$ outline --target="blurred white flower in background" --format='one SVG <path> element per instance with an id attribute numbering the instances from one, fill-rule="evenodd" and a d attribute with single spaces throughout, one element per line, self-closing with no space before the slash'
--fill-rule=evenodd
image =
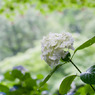
<path id="1" fill-rule="evenodd" d="M 68 50 L 70 49 L 74 50 L 73 43 L 74 43 L 74 39 L 72 37 L 70 33 L 64 32 L 60 34 L 58 33 L 49 33 L 49 35 L 45 37 L 43 37 L 43 39 L 41 43 L 41 46 L 42 56 L 41 56 L 43 60 L 45 60 L 50 66 L 57 65 L 61 57 L 63 58 L 68 54 Z"/>

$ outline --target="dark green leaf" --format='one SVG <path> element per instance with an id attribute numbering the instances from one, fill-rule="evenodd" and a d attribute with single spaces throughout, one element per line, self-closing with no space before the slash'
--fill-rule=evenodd
<path id="1" fill-rule="evenodd" d="M 95 65 L 94 65 L 90 67 L 87 71 L 80 74 L 80 78 L 84 83 L 91 84 L 95 84 Z"/>
<path id="2" fill-rule="evenodd" d="M 9 88 L 8 87 L 1 84 L 0 85 L 0 90 L 1 92 L 5 92 L 5 93 L 9 92 Z"/>
<path id="3" fill-rule="evenodd" d="M 95 65 L 92 66 L 86 71 L 89 72 L 95 73 Z"/>
<path id="4" fill-rule="evenodd" d="M 95 36 L 93 37 L 87 41 L 85 42 L 77 48 L 76 48 L 72 57 L 74 56 L 74 55 L 77 51 L 88 47 L 95 43 Z"/>
<path id="5" fill-rule="evenodd" d="M 70 86 L 73 80 L 75 79 L 76 75 L 72 75 L 70 76 L 69 76 L 64 79 L 63 80 L 60 86 L 59 91 L 60 94 L 63 95 L 68 94 L 66 93 L 70 90 Z"/>
<path id="6" fill-rule="evenodd" d="M 28 89 L 33 89 L 33 86 L 34 88 L 37 84 L 36 85 L 36 80 L 31 78 L 29 78 L 25 80 L 25 84 Z"/>
<path id="7" fill-rule="evenodd" d="M 52 75 L 59 67 L 63 65 L 64 64 L 58 64 L 47 76 L 41 84 L 40 87 L 44 85 L 49 79 Z"/>
<path id="8" fill-rule="evenodd" d="M 12 71 L 12 76 L 15 78 L 22 79 L 23 75 L 20 70 L 15 69 L 13 70 Z"/>
<path id="9" fill-rule="evenodd" d="M 31 78 L 31 77 L 30 73 L 26 72 L 22 79 L 23 80 L 27 80 L 25 79 Z"/>
<path id="10" fill-rule="evenodd" d="M 80 77 L 83 82 L 89 84 L 95 84 L 95 73 L 85 72 L 83 73 L 81 73 Z"/>

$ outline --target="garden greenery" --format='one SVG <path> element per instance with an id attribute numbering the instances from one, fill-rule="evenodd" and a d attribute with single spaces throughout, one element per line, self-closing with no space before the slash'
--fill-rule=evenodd
<path id="1" fill-rule="evenodd" d="M 8 94 L 6 95 L 42 95 L 44 90 L 47 90 L 47 86 L 45 84 L 53 74 L 56 70 L 66 63 L 66 65 L 69 61 L 72 65 L 74 65 L 76 69 L 80 72 L 80 75 L 73 75 L 67 76 L 65 77 L 60 85 L 59 89 L 59 93 L 62 95 L 64 95 L 70 92 L 71 94 L 78 95 L 80 94 L 83 95 L 87 94 L 94 95 L 95 91 L 95 65 L 91 66 L 86 72 L 82 72 L 76 65 L 72 60 L 74 55 L 76 54 L 76 52 L 90 46 L 95 43 L 95 36 L 90 39 L 77 48 L 75 50 L 71 57 L 71 55 L 70 53 L 66 51 L 64 57 L 60 57 L 60 55 L 56 55 L 59 56 L 60 59 L 59 64 L 56 65 L 50 73 L 44 80 L 45 81 L 41 82 L 42 76 L 40 75 L 36 78 L 35 79 L 31 77 L 29 73 L 27 72 L 24 73 L 17 69 L 13 69 L 12 71 L 7 71 L 4 75 L 4 81 L 2 81 L 0 84 L 0 94 L 4 95 Z M 30 7 L 35 8 L 39 10 L 43 13 L 47 13 L 55 11 L 62 11 L 66 8 L 83 8 L 82 10 L 86 9 L 85 8 L 85 7 L 94 8 L 95 6 L 95 1 L 93 0 L 54 0 L 56 1 L 52 0 L 0 0 L 0 14 L 2 14 L 4 15 L 11 20 L 13 20 L 13 18 L 16 14 L 17 13 L 24 14 L 26 10 L 32 8 Z M 71 92 L 70 89 L 71 89 L 71 85 L 74 79 L 78 77 L 80 77 L 80 78 L 84 83 L 89 84 L 81 87 L 76 90 Z M 77 32 L 81 32 L 82 31 L 78 28 L 76 23 L 78 23 L 80 22 L 72 23 L 72 18 L 71 20 L 70 28 L 71 27 L 70 32 L 71 30 L 72 29 L 77 29 Z M 90 30 L 91 31 L 93 25 L 91 24 L 92 25 L 87 24 L 87 30 L 85 30 L 85 33 Z M 12 29 L 15 30 L 14 35 L 16 31 L 16 25 L 12 25 Z M 16 54 L 19 49 L 19 46 L 18 49 L 16 45 L 15 51 L 16 52 Z M 86 21 L 82 20 L 84 24 L 85 23 L 86 23 L 87 19 L 85 19 Z M 35 38 L 36 36 L 33 33 L 33 36 L 35 40 Z M 61 21 L 64 20 L 62 15 Z M 8 82 L 6 83 L 4 82 L 6 79 Z M 21 48 L 21 44 L 20 43 L 18 46 L 20 45 L 20 49 Z M 92 18 L 91 20 L 94 22 L 94 21 Z M 72 26 L 76 27 L 74 28 L 72 28 Z M 29 23 L 31 23 L 30 21 L 29 19 Z M 4 39 L 7 37 L 3 37 Z M 14 49 L 10 49 L 13 50 L 14 53 Z M 16 83 L 12 83 L 13 81 Z M 44 93 L 46 94 L 48 95 L 48 93 Z M 6 30 L 8 31 L 7 27 Z M 20 27 L 19 30 L 21 31 Z M 11 89 L 10 87 L 10 86 L 11 83 Z M 22 17 L 24 16 L 22 15 L 21 15 Z M 35 30 L 34 28 L 33 32 Z M 19 42 L 18 40 L 17 44 Z M 48 62 L 48 61 L 49 60 L 45 61 Z M 10 81 L 10 84 L 9 84 L 9 81 Z M 88 11 L 87 14 L 88 16 Z M 78 24 L 81 25 L 83 24 Z M 10 30 L 9 32 L 11 33 Z M 53 37 L 52 40 L 53 42 Z M 22 47 L 23 49 L 23 44 Z M 54 56 L 53 59 L 55 58 Z M 57 62 L 59 61 L 54 61 Z M 6 84 L 7 84 L 7 86 L 5 85 Z M 84 11 L 82 12 L 84 13 Z M 7 41 L 9 41 L 8 39 Z M 45 59 L 44 57 L 43 59 Z M 50 64 L 49 62 L 48 64 Z M 38 89 L 39 87 L 39 91 Z M 66 16 L 67 18 L 67 15 Z M 89 17 L 88 18 L 89 20 Z M 70 22 L 70 19 L 69 20 Z M 67 20 L 66 21 L 67 23 Z M 17 29 L 18 31 L 18 28 Z M 46 32 L 46 29 L 45 30 Z M 94 30 L 93 31 L 94 33 Z M 24 47 L 25 49 L 25 46 Z"/>
<path id="2" fill-rule="evenodd" d="M 5 72 L 4 77 L 5 78 L 1 81 L 0 86 L 0 94 L 5 95 L 50 95 L 50 93 L 48 91 L 48 85 L 46 83 L 57 69 L 61 67 L 63 64 L 63 66 L 67 64 L 69 61 L 69 65 L 71 63 L 79 72 L 81 74 L 76 74 L 76 73 L 72 75 L 66 76 L 62 81 L 60 85 L 59 90 L 58 92 L 62 95 L 70 95 L 68 94 L 77 95 L 84 95 L 88 94 L 91 95 L 95 95 L 95 65 L 91 66 L 86 72 L 82 72 L 76 65 L 72 60 L 74 55 L 75 55 L 77 51 L 84 49 L 90 46 L 95 43 L 95 36 L 93 37 L 84 43 L 74 50 L 74 52 L 71 57 L 70 51 L 69 53 L 68 51 L 66 55 L 65 53 L 65 57 L 60 56 L 59 63 L 57 64 L 52 64 L 56 66 L 52 69 L 52 70 L 42 82 L 43 76 L 41 74 L 37 75 L 36 78 L 31 77 L 30 73 L 28 72 L 27 71 L 24 67 L 20 66 L 18 66 L 14 67 L 12 71 L 9 71 Z M 83 85 L 83 86 L 73 90 L 71 88 L 72 83 L 76 77 L 77 79 L 79 76 L 80 78 L 86 85 Z M 69 34 L 67 32 L 66 35 L 57 34 L 57 37 L 55 38 L 59 37 L 58 35 L 64 36 L 63 37 L 63 38 Z M 59 49 L 67 50 L 69 49 L 65 49 L 69 47 L 67 47 L 63 47 L 58 49 L 61 50 Z M 66 41 L 68 42 L 69 41 L 65 39 L 63 42 Z M 50 44 L 50 46 L 55 47 L 55 46 Z M 65 38 L 71 37 L 72 39 L 71 35 Z M 59 95 L 56 93 L 54 94 L 52 95 Z M 62 43 L 60 43 L 59 46 L 60 47 L 61 44 L 64 44 Z M 52 41 L 50 40 L 46 39 L 49 41 Z M 73 45 L 71 42 L 71 46 Z M 54 44 L 57 45 L 59 44 Z M 59 40 L 58 38 L 57 40 Z M 52 48 L 54 49 L 56 48 Z M 52 39 L 53 41 L 53 38 Z M 46 45 L 46 42 L 45 43 Z M 66 46 L 66 43 L 65 44 Z"/>
<path id="3" fill-rule="evenodd" d="M 59 88 L 59 93 L 62 95 L 66 95 L 70 89 L 70 86 L 74 79 L 79 76 L 81 80 L 85 83 L 90 85 L 90 86 L 93 90 L 94 92 L 92 93 L 95 93 L 95 87 L 92 85 L 95 85 L 95 65 L 91 66 L 86 72 L 82 72 L 79 68 L 79 67 L 76 66 L 76 65 L 72 60 L 73 57 L 76 52 L 80 50 L 84 49 L 90 46 L 95 43 L 95 36 L 93 37 L 81 45 L 77 48 L 75 50 L 72 56 L 70 56 L 70 52 L 68 51 L 67 55 L 64 55 L 66 56 L 62 58 L 62 54 L 60 59 L 61 63 L 60 63 L 56 66 L 55 67 L 50 73 L 44 80 L 41 84 L 40 87 L 42 87 L 49 79 L 52 75 L 58 68 L 66 63 L 70 62 L 75 68 L 79 71 L 80 75 L 75 75 L 77 74 L 68 76 L 65 78 L 64 78 Z M 49 42 L 48 41 L 50 41 L 51 44 L 51 41 L 54 39 L 52 38 L 50 39 L 49 40 L 47 38 L 47 42 L 46 40 L 45 44 L 47 44 L 47 47 L 48 47 L 48 46 L 53 48 L 52 51 L 54 51 L 57 49 L 55 48 L 57 45 L 56 44 L 54 45 L 49 44 Z M 63 47 L 58 49 L 60 53 L 60 49 L 62 49 L 63 48 L 63 52 L 64 51 L 64 47 Z M 59 41 L 59 45 L 60 47 L 63 43 L 62 42 L 60 43 Z M 46 52 L 49 54 L 47 55 L 50 55 L 52 54 L 50 52 Z M 85 94 L 90 94 L 90 92 L 85 92 Z M 49 48 L 46 48 L 44 49 L 47 51 L 48 51 Z M 60 40 L 57 38 L 56 36 L 56 40 Z M 65 45 L 67 41 L 65 39 Z M 52 55 L 56 56 L 58 56 L 53 54 Z M 66 48 L 68 48 L 68 44 L 67 47 L 65 47 Z M 52 59 L 52 61 L 56 61 L 54 60 Z M 46 59 L 45 57 L 44 61 Z M 65 37 L 64 35 L 63 38 Z M 43 48 L 43 43 L 42 46 Z M 47 57 L 49 56 L 47 56 L 45 56 Z M 64 43 L 64 40 L 63 41 Z M 43 52 L 42 53 L 43 55 Z"/>
<path id="4" fill-rule="evenodd" d="M 50 12 L 57 11 L 62 11 L 66 8 L 81 8 L 85 7 L 94 8 L 95 6 L 95 1 L 93 0 L 54 0 L 56 1 L 52 0 L 0 0 L 0 14 L 4 14 L 7 18 L 13 19 L 11 18 L 14 17 L 16 15 L 16 11 L 17 12 L 21 14 L 23 14 L 27 11 L 26 10 L 30 9 L 30 7 L 35 8 L 38 10 L 42 11 L 41 12 L 46 14 Z"/>
<path id="5" fill-rule="evenodd" d="M 41 87 L 38 91 L 39 86 L 42 81 L 43 77 L 44 79 L 43 75 L 40 74 L 36 75 L 36 77 L 35 78 L 31 77 L 30 73 L 26 71 L 27 70 L 23 67 L 21 66 L 17 66 L 12 69 L 14 70 L 8 71 L 4 74 L 4 78 L 0 84 L 0 95 L 44 95 L 44 93 L 48 93 L 48 88 L 46 83 L 42 88 Z M 4 82 L 5 81 L 7 82 Z"/>

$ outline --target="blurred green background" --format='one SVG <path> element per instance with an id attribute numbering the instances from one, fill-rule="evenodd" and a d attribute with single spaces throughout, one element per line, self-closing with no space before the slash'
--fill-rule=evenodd
<path id="1" fill-rule="evenodd" d="M 64 10 L 60 11 L 56 11 L 44 14 L 40 10 L 36 10 L 33 6 L 26 9 L 28 10 L 25 10 L 25 13 L 21 13 L 21 14 L 15 11 L 14 15 L 15 14 L 19 14 L 15 16 L 11 13 L 13 13 L 12 11 L 8 16 L 8 13 L 3 10 L 4 11 L 0 11 L 2 13 L 0 17 L 0 73 L 1 77 L 7 70 L 13 70 L 11 69 L 15 66 L 21 65 L 25 67 L 31 74 L 34 78 L 37 74 L 42 74 L 45 76 L 44 77 L 50 72 L 51 68 L 42 60 L 41 59 L 41 41 L 44 35 L 45 36 L 51 32 L 55 33 L 70 32 L 75 40 L 74 45 L 75 49 L 77 47 L 90 38 L 94 36 L 95 36 L 95 12 L 93 8 L 85 8 L 87 7 L 79 8 L 65 8 Z M 77 52 L 78 53 L 74 56 L 73 60 L 79 68 L 83 71 L 84 71 L 89 67 L 94 64 L 95 64 L 95 44 L 90 47 L 81 51 Z M 75 68 L 70 64 L 66 64 L 58 69 L 50 79 L 48 82 L 49 86 L 49 91 L 52 93 L 59 89 L 58 88 L 61 82 L 65 75 L 74 74 L 75 74 L 78 73 Z M 74 80 L 76 81 L 76 84 L 82 83 L 82 82 L 78 80 Z M 13 17 L 14 18 L 10 19 L 12 15 Z M 73 53 L 73 51 L 70 52 Z M 9 16 L 9 20 L 8 18 Z"/>

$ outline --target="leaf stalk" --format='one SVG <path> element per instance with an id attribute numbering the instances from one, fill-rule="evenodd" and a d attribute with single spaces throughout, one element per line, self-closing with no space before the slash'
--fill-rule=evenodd
<path id="1" fill-rule="evenodd" d="M 76 69 L 81 73 L 82 73 L 82 72 L 74 63 L 70 58 L 69 60 Z M 95 93 L 95 89 L 90 83 L 90 86 L 93 90 Z"/>

